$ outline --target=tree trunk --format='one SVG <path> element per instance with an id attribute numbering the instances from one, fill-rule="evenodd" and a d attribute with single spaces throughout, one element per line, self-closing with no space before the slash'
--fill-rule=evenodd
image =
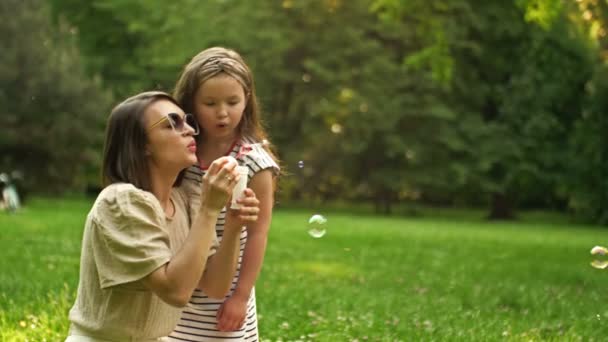
<path id="1" fill-rule="evenodd" d="M 390 191 L 380 191 L 376 193 L 375 200 L 374 199 L 375 209 L 376 213 L 386 215 L 390 215 L 392 212 L 391 199 L 391 195 Z"/>
<path id="2" fill-rule="evenodd" d="M 492 196 L 491 211 L 487 219 L 494 220 L 511 220 L 515 219 L 513 204 L 511 200 L 508 196 L 503 193 L 494 193 Z"/>

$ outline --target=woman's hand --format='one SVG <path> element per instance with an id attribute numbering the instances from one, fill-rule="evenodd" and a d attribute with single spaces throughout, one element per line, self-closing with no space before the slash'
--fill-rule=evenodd
<path id="1" fill-rule="evenodd" d="M 219 211 L 226 205 L 230 195 L 240 176 L 236 170 L 237 162 L 233 157 L 221 157 L 214 161 L 210 166 L 202 181 L 202 189 L 201 206 L 213 210 Z"/>
<path id="2" fill-rule="evenodd" d="M 246 188 L 241 198 L 237 199 L 237 203 L 241 204 L 240 209 L 228 209 L 226 215 L 227 226 L 238 228 L 245 226 L 249 223 L 255 222 L 258 218 L 259 208 L 259 201 L 256 197 L 255 193 L 250 188 Z"/>

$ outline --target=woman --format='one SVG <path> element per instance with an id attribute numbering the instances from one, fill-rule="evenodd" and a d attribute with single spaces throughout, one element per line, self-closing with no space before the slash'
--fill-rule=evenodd
<path id="1" fill-rule="evenodd" d="M 216 298 L 223 298 L 229 289 L 236 265 L 241 227 L 257 219 L 258 201 L 250 188 L 240 202 L 243 208 L 226 214 L 226 230 L 221 245 L 217 246 L 215 228 L 217 219 L 239 177 L 235 170 L 236 161 L 226 157 L 213 163 L 200 188 L 178 189 L 183 170 L 196 162 L 196 145 L 193 136 L 198 133 L 198 127 L 191 115 L 184 113 L 169 95 L 161 92 L 146 92 L 129 98 L 113 109 L 107 127 L 102 172 L 105 188 L 97 198 L 87 218 L 83 238 L 79 287 L 76 301 L 69 315 L 71 323 L 69 341 L 158 341 L 170 333 L 179 319 L 181 311 L 197 286 Z"/>

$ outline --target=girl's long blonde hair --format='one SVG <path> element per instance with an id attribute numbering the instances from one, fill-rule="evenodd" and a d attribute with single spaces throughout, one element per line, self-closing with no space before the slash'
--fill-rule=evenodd
<path id="1" fill-rule="evenodd" d="M 222 47 L 213 47 L 204 50 L 197 54 L 184 68 L 174 90 L 174 97 L 186 113 L 194 113 L 194 97 L 199 87 L 207 80 L 219 74 L 224 73 L 234 78 L 243 86 L 247 103 L 240 121 L 237 127 L 237 135 L 261 142 L 265 140 L 269 142 L 265 147 L 275 162 L 279 163 L 271 143 L 260 119 L 260 111 L 256 95 L 253 74 L 243 59 L 236 51 Z M 202 138 L 204 131 L 197 138 Z"/>

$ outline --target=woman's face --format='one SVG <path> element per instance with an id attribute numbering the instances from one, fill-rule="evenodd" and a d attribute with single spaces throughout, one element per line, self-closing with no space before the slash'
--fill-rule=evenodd
<path id="1" fill-rule="evenodd" d="M 193 135 L 195 130 L 186 123 L 183 110 L 170 101 L 161 99 L 151 104 L 146 110 L 144 114 L 144 120 L 148 138 L 146 154 L 155 168 L 172 172 L 178 172 L 188 167 L 197 163 L 196 152 L 196 145 Z M 171 124 L 170 118 L 172 116 L 174 124 Z"/>
<path id="2" fill-rule="evenodd" d="M 227 140 L 236 138 L 237 128 L 246 106 L 246 95 L 243 86 L 234 78 L 226 74 L 220 74 L 207 80 L 200 85 L 194 96 L 194 113 L 204 135 L 205 140 Z"/>

